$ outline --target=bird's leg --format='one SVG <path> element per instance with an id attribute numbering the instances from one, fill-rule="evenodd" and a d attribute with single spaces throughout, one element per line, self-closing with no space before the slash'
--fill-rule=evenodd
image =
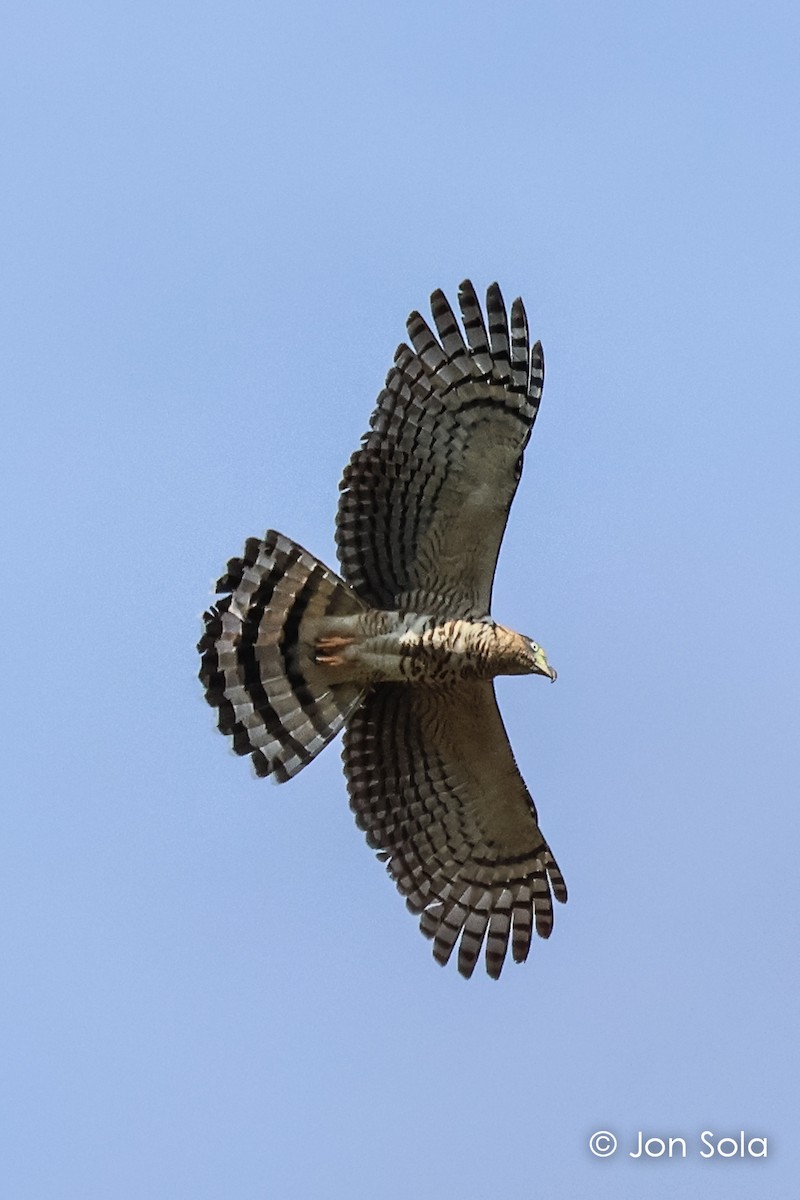
<path id="1" fill-rule="evenodd" d="M 335 635 L 318 637 L 315 646 L 315 661 L 326 666 L 335 667 L 344 666 L 345 660 L 342 652 L 356 641 L 355 636 Z"/>

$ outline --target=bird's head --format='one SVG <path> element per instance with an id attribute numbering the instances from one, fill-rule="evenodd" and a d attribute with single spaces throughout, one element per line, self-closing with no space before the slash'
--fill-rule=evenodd
<path id="1" fill-rule="evenodd" d="M 551 681 L 555 681 L 557 677 L 557 672 L 548 662 L 547 658 L 544 651 L 540 645 L 531 639 L 526 638 L 528 655 L 530 667 L 530 672 L 547 676 Z"/>

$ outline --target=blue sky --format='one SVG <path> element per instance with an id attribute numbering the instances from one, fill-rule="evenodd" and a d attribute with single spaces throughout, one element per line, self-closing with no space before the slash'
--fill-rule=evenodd
<path id="1" fill-rule="evenodd" d="M 790 3 L 420 3 L 30 3 L 4 14 L 0 73 L 3 371 L 11 434 L 2 481 L 6 590 L 3 886 L 3 1192 L 14 1200 L 440 1197 L 793 1197 L 800 1168 L 797 1131 L 798 557 L 798 310 L 800 306 L 798 8 Z M 544 644 L 560 680 L 503 679 L 498 690 L 510 737 L 571 892 L 551 937 L 497 983 L 440 969 L 352 821 L 336 747 L 282 789 L 254 779 L 217 734 L 197 680 L 195 646 L 211 582 L 247 537 L 275 526 L 334 565 L 333 520 L 340 472 L 362 433 L 409 311 L 466 277 L 523 296 L 548 363 L 544 400 L 499 562 L 494 615 Z M 768 1160 L 701 1160 L 698 1135 L 768 1136 Z M 686 1160 L 630 1160 L 637 1130 L 688 1139 Z M 586 1141 L 604 1128 L 621 1139 L 615 1158 L 593 1159 Z"/>

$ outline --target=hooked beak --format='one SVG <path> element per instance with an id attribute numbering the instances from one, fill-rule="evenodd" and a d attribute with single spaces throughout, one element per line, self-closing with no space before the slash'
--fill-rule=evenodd
<path id="1" fill-rule="evenodd" d="M 547 660 L 545 653 L 540 649 L 535 652 L 533 657 L 534 673 L 542 674 L 550 678 L 551 682 L 555 681 L 557 677 L 557 673 L 555 668 L 551 667 Z"/>

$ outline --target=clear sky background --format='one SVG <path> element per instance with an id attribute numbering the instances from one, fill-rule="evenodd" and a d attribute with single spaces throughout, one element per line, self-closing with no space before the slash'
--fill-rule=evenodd
<path id="1" fill-rule="evenodd" d="M 798 1122 L 798 601 L 800 213 L 800 19 L 796 3 L 670 2 L 321 3 L 27 1 L 2 16 L 0 88 L 4 459 L 4 780 L 1 1191 L 10 1200 L 230 1200 L 529 1198 L 796 1197 L 800 1167 Z M 284 788 L 256 780 L 217 733 L 197 680 L 195 646 L 212 581 L 248 536 L 278 527 L 334 565 L 333 523 L 340 472 L 363 432 L 409 311 L 466 277 L 522 295 L 548 361 L 544 401 L 500 558 L 494 615 L 544 644 L 560 680 L 505 679 L 497 690 L 512 742 L 571 892 L 550 939 L 496 982 L 440 969 L 349 812 L 337 745 Z M 768 1160 L 701 1160 L 701 1131 L 769 1137 Z M 637 1130 L 688 1139 L 687 1160 L 632 1161 Z M 616 1158 L 594 1159 L 586 1141 L 605 1128 L 621 1139 Z"/>

